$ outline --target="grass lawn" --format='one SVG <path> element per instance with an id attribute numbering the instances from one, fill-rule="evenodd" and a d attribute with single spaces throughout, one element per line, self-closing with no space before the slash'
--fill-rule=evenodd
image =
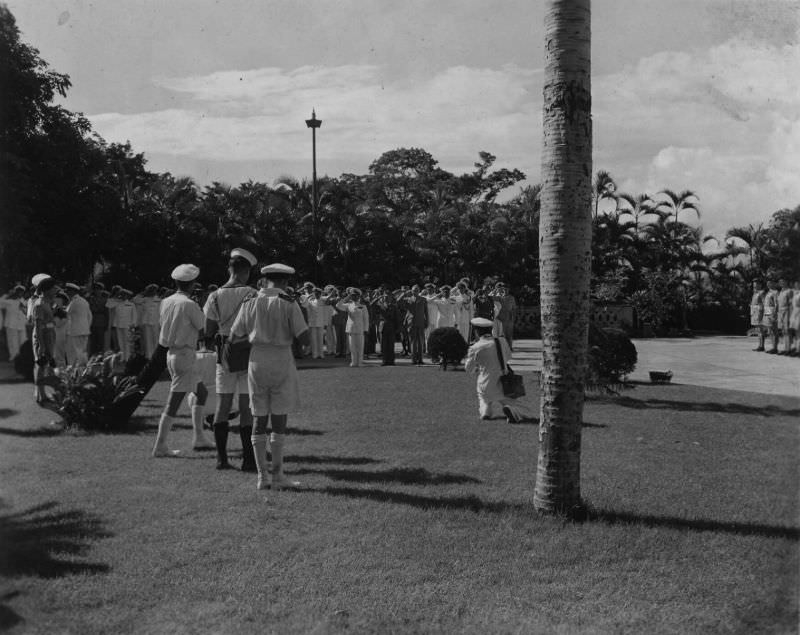
<path id="1" fill-rule="evenodd" d="M 473 380 L 462 373 L 400 366 L 360 368 L 332 367 L 301 370 L 304 410 L 290 418 L 287 473 L 304 483 L 301 492 L 256 492 L 254 475 L 215 471 L 213 453 L 187 453 L 186 458 L 154 460 L 148 457 L 168 385 L 162 381 L 146 399 L 130 433 L 111 435 L 54 434 L 44 426 L 53 416 L 31 405 L 29 384 L 0 384 L 0 577 L 0 629 L 16 633 L 288 633 L 292 632 L 613 633 L 796 633 L 798 621 L 798 457 L 800 399 L 673 385 L 640 385 L 618 397 L 591 396 L 585 411 L 582 490 L 593 511 L 586 523 L 570 523 L 538 515 L 531 506 L 537 447 L 537 426 L 478 423 Z M 173 446 L 188 449 L 191 432 L 186 415 L 173 435 Z M 231 455 L 238 454 L 238 439 L 232 439 Z"/>

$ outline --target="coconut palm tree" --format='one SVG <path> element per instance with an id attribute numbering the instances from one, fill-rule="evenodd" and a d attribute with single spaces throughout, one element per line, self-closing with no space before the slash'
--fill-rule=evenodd
<path id="1" fill-rule="evenodd" d="M 756 225 L 750 224 L 746 227 L 734 227 L 728 230 L 726 234 L 726 244 L 731 244 L 731 250 L 735 251 L 739 253 L 747 254 L 748 258 L 748 266 L 758 275 L 763 275 L 767 244 L 768 244 L 768 233 L 762 222 Z"/>
<path id="2" fill-rule="evenodd" d="M 596 173 L 592 186 L 592 197 L 594 205 L 593 210 L 593 216 L 596 220 L 599 214 L 599 205 L 601 200 L 606 199 L 615 199 L 617 186 L 612 176 L 607 171 L 601 170 Z"/>
<path id="3" fill-rule="evenodd" d="M 689 190 L 683 190 L 679 194 L 669 189 L 665 189 L 658 193 L 663 194 L 666 198 L 658 203 L 656 208 L 661 210 L 673 217 L 674 228 L 676 229 L 680 220 L 679 216 L 682 211 L 694 211 L 698 219 L 700 218 L 700 212 L 697 203 L 699 199 L 695 193 Z"/>
<path id="4" fill-rule="evenodd" d="M 535 508 L 543 512 L 573 514 L 582 509 L 580 490 L 580 458 L 589 319 L 589 290 L 591 274 L 592 146 L 590 45 L 591 41 L 590 0 L 548 0 L 545 7 L 545 59 L 540 237 L 540 265 L 543 360 L 539 449 L 534 502 Z"/>

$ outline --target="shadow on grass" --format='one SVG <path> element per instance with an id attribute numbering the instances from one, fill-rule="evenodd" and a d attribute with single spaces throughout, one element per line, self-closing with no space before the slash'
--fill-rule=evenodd
<path id="1" fill-rule="evenodd" d="M 607 510 L 589 510 L 586 519 L 582 522 L 591 522 L 609 524 L 624 524 L 654 528 L 665 528 L 683 531 L 710 532 L 739 535 L 788 539 L 795 542 L 800 541 L 800 528 L 752 523 L 718 521 L 698 518 L 692 519 L 664 516 L 654 516 Z M 512 503 L 504 501 L 487 501 L 473 495 L 454 497 L 436 497 L 382 490 L 353 488 L 325 487 L 327 488 L 305 490 L 319 492 L 328 495 L 407 505 L 422 509 L 440 509 L 492 514 L 507 513 L 521 514 L 533 516 L 538 514 L 532 503 Z"/>
<path id="2" fill-rule="evenodd" d="M 714 412 L 719 413 L 764 416 L 768 417 L 775 416 L 800 416 L 800 409 L 785 409 L 770 405 L 761 407 L 735 403 L 697 402 L 657 399 L 640 400 L 629 397 L 603 397 L 591 401 L 608 403 L 622 407 L 640 410 L 672 410 L 682 412 Z"/>
<path id="3" fill-rule="evenodd" d="M 27 438 L 48 437 L 59 436 L 64 430 L 59 426 L 50 426 L 48 427 L 41 427 L 29 429 L 18 429 L 14 428 L 0 427 L 0 435 L 6 435 Z"/>
<path id="4" fill-rule="evenodd" d="M 104 523 L 99 517 L 80 510 L 59 511 L 57 502 L 49 502 L 15 513 L 7 513 L 0 517 L 0 574 L 7 577 L 34 576 L 45 578 L 56 578 L 68 575 L 104 573 L 111 569 L 107 564 L 75 561 L 76 557 L 84 557 L 88 552 L 93 540 L 110 537 L 111 533 L 104 529 Z"/>
<path id="5" fill-rule="evenodd" d="M 621 524 L 640 525 L 648 527 L 665 528 L 681 530 L 706 531 L 731 534 L 760 536 L 770 538 L 785 538 L 796 542 L 800 540 L 800 528 L 792 527 L 728 521 L 720 521 L 697 518 L 692 519 L 664 516 L 653 516 L 643 515 L 627 512 L 617 512 L 610 510 L 598 510 L 592 509 L 588 511 L 587 522 L 601 522 L 607 524 Z"/>
<path id="6" fill-rule="evenodd" d="M 25 620 L 11 608 L 4 603 L 20 595 L 20 591 L 12 591 L 0 597 L 0 631 L 8 630 L 20 623 Z"/>
<path id="7" fill-rule="evenodd" d="M 511 423 L 510 425 L 520 426 L 524 426 L 528 425 L 533 426 L 538 426 L 541 421 L 537 418 L 533 418 L 529 419 L 524 419 L 520 421 Z M 582 425 L 583 428 L 606 428 L 609 426 L 606 424 L 599 424 L 587 422 L 583 422 Z"/>
<path id="8" fill-rule="evenodd" d="M 0 408 L 0 419 L 4 419 L 16 415 L 19 411 L 13 409 L 7 408 Z"/>
<path id="9" fill-rule="evenodd" d="M 287 425 L 286 432 L 287 435 L 302 436 L 321 436 L 325 434 L 325 432 L 319 430 L 299 428 L 288 426 Z"/>
<path id="10" fill-rule="evenodd" d="M 313 464 L 332 464 L 355 465 L 361 465 L 379 463 L 382 461 L 366 457 L 342 457 L 330 456 L 290 455 L 283 458 L 285 462 Z"/>
<path id="11" fill-rule="evenodd" d="M 0 379 L 0 385 L 5 385 L 25 383 L 33 383 L 23 377 L 8 377 Z"/>
<path id="12" fill-rule="evenodd" d="M 391 483 L 430 485 L 482 483 L 479 479 L 463 475 L 444 473 L 432 473 L 422 468 L 395 468 L 378 471 L 370 471 L 339 469 L 301 469 L 293 472 L 298 475 L 307 474 L 318 474 L 326 476 L 334 480 L 360 482 Z"/>

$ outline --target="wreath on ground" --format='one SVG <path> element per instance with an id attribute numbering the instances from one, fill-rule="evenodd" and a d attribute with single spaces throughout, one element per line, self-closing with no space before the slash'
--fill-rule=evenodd
<path id="1" fill-rule="evenodd" d="M 456 327 L 440 327 L 435 329 L 430 333 L 427 344 L 428 348 L 428 352 L 434 362 L 440 363 L 440 369 L 446 371 L 449 365 L 454 371 L 468 353 L 468 345 Z"/>

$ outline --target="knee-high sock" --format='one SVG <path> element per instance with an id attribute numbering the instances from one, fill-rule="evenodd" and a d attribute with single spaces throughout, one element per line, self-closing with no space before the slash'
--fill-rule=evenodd
<path id="1" fill-rule="evenodd" d="M 252 440 L 256 436 L 252 434 L 252 426 L 240 426 L 240 437 L 242 445 L 242 458 L 243 460 L 242 467 L 251 469 L 254 465 L 258 467 L 254 454 Z"/>
<path id="2" fill-rule="evenodd" d="M 273 477 L 283 478 L 283 456 L 285 439 L 285 435 L 276 433 L 273 432 L 270 437 L 270 443 L 272 454 L 272 471 Z"/>
<path id="3" fill-rule="evenodd" d="M 162 413 L 159 423 L 159 426 L 157 435 L 153 450 L 154 454 L 159 451 L 168 449 L 167 441 L 174 419 L 165 413 Z"/>
<path id="4" fill-rule="evenodd" d="M 266 454 L 267 454 L 268 434 L 253 434 L 250 439 L 251 443 L 251 451 L 254 456 L 255 461 L 258 472 L 258 489 L 266 488 L 266 481 L 268 477 L 268 467 Z"/>
<path id="5" fill-rule="evenodd" d="M 214 435 L 217 452 L 217 462 L 226 464 L 228 462 L 227 453 L 227 443 L 229 428 L 229 423 L 226 421 L 222 422 L 215 422 L 213 427 L 214 429 Z"/>
<path id="6" fill-rule="evenodd" d="M 203 427 L 205 408 L 203 405 L 191 405 L 191 416 L 193 428 L 193 446 L 205 446 L 209 447 L 212 445 L 209 439 L 205 435 Z"/>

